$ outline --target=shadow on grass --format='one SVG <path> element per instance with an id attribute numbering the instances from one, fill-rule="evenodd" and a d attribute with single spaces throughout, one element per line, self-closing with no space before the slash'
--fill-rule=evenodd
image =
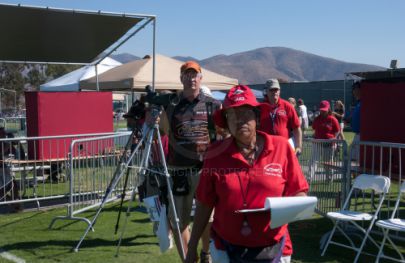
<path id="1" fill-rule="evenodd" d="M 107 213 L 108 212 L 116 212 L 117 218 L 120 211 L 121 210 L 121 219 L 125 218 L 127 216 L 126 212 L 128 207 L 124 206 L 123 205 L 122 210 L 119 205 L 115 205 L 113 206 L 104 207 L 101 211 L 99 218 L 103 213 L 103 212 Z M 85 222 L 81 220 L 59 219 L 55 222 L 64 221 L 69 221 L 69 222 L 57 227 L 53 226 L 51 230 L 61 230 L 80 222 L 83 223 Z M 131 220 L 132 222 L 137 223 L 149 223 L 150 221 L 147 213 L 143 213 L 138 211 L 130 211 L 130 217 L 132 213 L 136 213 L 139 215 L 145 215 L 145 218 L 135 219 Z M 85 218 L 90 219 L 88 220 L 92 221 L 96 213 L 96 211 L 92 210 L 91 211 L 84 213 L 77 217 Z M 97 221 L 95 225 L 94 227 L 98 226 L 97 225 Z"/>
<path id="2" fill-rule="evenodd" d="M 40 248 L 42 249 L 49 246 L 57 246 L 69 248 L 70 250 L 77 245 L 79 240 L 47 240 L 45 241 L 36 241 L 18 242 L 11 244 L 5 245 L 1 248 L 6 251 L 15 250 L 34 250 Z M 121 243 L 121 247 L 127 246 L 128 247 L 138 246 L 159 245 L 158 242 L 153 242 L 138 240 L 142 239 L 154 237 L 153 235 L 146 235 L 142 234 L 140 235 L 136 235 L 132 237 L 127 238 L 123 238 Z M 118 242 L 118 236 L 116 240 L 109 240 L 97 238 L 89 240 L 84 240 L 80 249 L 84 249 L 104 247 L 113 247 L 117 246 Z"/>
<path id="3" fill-rule="evenodd" d="M 130 220 L 135 223 L 140 223 L 144 224 L 145 223 L 149 223 L 151 222 L 149 218 L 144 218 L 140 219 L 136 219 Z"/>
<path id="4" fill-rule="evenodd" d="M 324 235 L 330 232 L 333 226 L 332 221 L 326 218 L 318 218 L 314 219 L 296 222 L 289 225 L 289 230 L 294 249 L 293 256 L 293 262 L 337 262 L 341 263 L 352 262 L 357 254 L 352 250 L 336 246 L 331 244 L 326 251 L 325 256 L 321 257 L 320 241 Z M 348 232 L 345 233 L 350 235 L 357 246 L 359 246 L 363 238 L 363 234 L 352 230 L 350 233 Z M 377 256 L 378 251 L 374 244 L 368 241 L 363 250 L 363 251 Z M 374 262 L 376 257 L 363 254 L 360 257 L 358 262 Z M 332 239 L 335 241 L 341 242 L 348 244 L 347 240 L 337 231 Z M 385 254 L 390 256 L 397 257 L 395 251 L 390 247 L 385 246 L 384 251 Z M 378 243 L 381 241 L 382 236 L 373 234 L 373 236 Z M 381 259 L 381 262 L 393 262 Z"/>
<path id="5" fill-rule="evenodd" d="M 289 225 L 289 230 L 294 249 L 293 256 L 293 262 L 353 262 L 355 256 L 354 252 L 348 249 L 344 249 L 333 245 L 329 247 L 324 257 L 321 257 L 320 242 L 322 236 L 330 231 L 333 227 L 332 223 L 329 219 L 321 218 L 309 220 L 301 221 Z M 359 262 L 367 262 L 362 260 L 362 256 Z"/>
<path id="6" fill-rule="evenodd" d="M 35 217 L 40 216 L 44 213 L 42 212 L 37 212 L 30 216 L 26 217 L 25 218 L 24 214 L 20 214 L 22 215 L 21 218 L 18 219 L 11 222 L 5 224 L 1 224 L 0 227 L 0 229 L 4 228 L 11 225 L 20 223 L 21 222 L 26 220 L 33 219 Z"/>

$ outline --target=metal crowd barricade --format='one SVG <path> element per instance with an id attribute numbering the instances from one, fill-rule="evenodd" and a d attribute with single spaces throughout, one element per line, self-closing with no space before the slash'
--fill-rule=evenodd
<path id="1" fill-rule="evenodd" d="M 344 140 L 303 139 L 303 150 L 302 154 L 299 158 L 303 172 L 306 177 L 310 187 L 309 194 L 318 198 L 317 212 L 323 215 L 330 211 L 334 211 L 341 208 L 343 201 L 346 197 L 350 186 L 350 181 L 347 164 L 348 157 L 347 144 Z"/>
<path id="2" fill-rule="evenodd" d="M 385 198 L 381 208 L 378 214 L 378 219 L 387 219 L 392 215 L 401 182 L 404 181 L 405 177 L 402 168 L 405 163 L 404 155 L 405 151 L 405 144 L 382 142 L 354 141 L 351 145 L 347 162 L 348 171 L 347 176 L 347 180 L 350 186 L 352 178 L 356 178 L 359 174 L 380 175 L 388 177 L 391 182 L 389 193 Z M 377 207 L 379 200 L 375 193 L 366 193 L 360 190 L 358 190 L 350 201 L 350 210 L 358 212 L 368 213 Z M 390 231 L 390 238 L 396 242 L 405 242 L 405 235 L 401 232 Z M 346 224 L 340 226 L 345 229 L 346 235 L 359 235 L 358 229 L 353 228 Z M 374 227 L 371 232 L 376 235 L 382 235 L 381 229 Z M 321 239 L 321 244 L 325 244 L 329 234 L 328 232 Z M 398 210 L 395 217 L 403 218 L 403 210 L 401 216 Z M 375 255 L 365 251 L 364 254 Z"/>
<path id="3" fill-rule="evenodd" d="M 69 194 L 68 162 L 69 147 L 72 140 L 80 138 L 88 138 L 96 136 L 114 134 L 112 133 L 96 133 L 94 134 L 68 135 L 54 136 L 30 137 L 8 138 L 0 139 L 0 209 L 4 209 L 5 205 L 9 205 L 15 209 L 20 210 L 23 204 L 25 209 L 30 208 L 37 208 L 44 206 L 67 203 Z"/>
<path id="4" fill-rule="evenodd" d="M 361 174 L 384 175 L 391 179 L 391 186 L 389 195 L 386 198 L 385 206 L 379 216 L 379 219 L 388 219 L 392 213 L 401 183 L 405 180 L 405 174 L 402 168 L 405 164 L 405 144 L 381 142 L 360 141 L 357 148 L 354 144 L 351 151 L 351 156 L 359 156 L 359 160 L 354 159 L 350 161 L 350 173 L 354 176 Z M 363 210 L 365 205 L 367 209 L 367 202 L 364 206 L 363 198 L 373 206 L 379 200 L 375 200 L 374 196 L 364 198 L 360 193 L 358 198 L 352 201 L 353 208 L 360 211 Z M 390 233 L 392 238 L 401 240 L 402 242 L 405 241 L 405 235 L 394 231 Z M 396 217 L 404 218 L 403 214 L 399 215 L 399 211 L 397 211 Z M 357 154 L 352 151 L 361 151 Z"/>
<path id="5" fill-rule="evenodd" d="M 50 229 L 57 219 L 70 220 L 80 220 L 90 224 L 92 223 L 85 217 L 77 217 L 76 215 L 96 207 L 100 205 L 106 192 L 107 188 L 112 180 L 119 161 L 122 156 L 125 158 L 130 156 L 131 149 L 125 150 L 125 147 L 132 132 L 123 132 L 112 135 L 73 140 L 70 147 L 69 168 L 70 166 L 69 201 L 67 215 L 55 217 L 50 224 Z M 138 151 L 134 157 L 130 170 L 127 191 L 132 191 L 139 183 L 137 163 L 139 165 L 143 151 Z M 123 192 L 124 178 L 121 178 L 117 185 L 108 198 L 107 202 L 117 200 Z"/>

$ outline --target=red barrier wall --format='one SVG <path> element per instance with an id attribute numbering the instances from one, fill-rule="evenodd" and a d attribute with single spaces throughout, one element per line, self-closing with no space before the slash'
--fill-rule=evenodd
<path id="1" fill-rule="evenodd" d="M 399 143 L 405 143 L 405 79 L 399 80 L 383 80 L 363 81 L 361 84 L 361 128 L 360 139 L 363 141 L 388 142 Z M 386 148 L 380 154 L 380 149 L 374 149 L 374 154 L 372 148 L 368 147 L 366 153 L 366 163 L 364 164 L 369 171 L 373 168 L 379 171 L 382 164 L 382 171 L 388 173 L 389 162 L 391 158 L 391 172 L 397 174 L 399 170 L 400 160 L 399 150 L 390 152 Z M 402 150 L 402 167 L 405 167 L 405 154 Z M 361 153 L 361 160 L 364 160 L 364 153 L 362 148 Z"/>
<path id="2" fill-rule="evenodd" d="M 361 103 L 361 140 L 368 141 L 379 141 L 388 142 L 405 143 L 405 80 L 400 82 L 375 81 L 371 82 L 367 81 L 363 81 L 361 85 L 362 96 Z"/>
<path id="3" fill-rule="evenodd" d="M 27 126 L 27 137 L 63 135 L 113 132 L 112 107 L 112 92 L 25 92 L 26 104 Z M 71 140 L 61 139 L 57 139 L 50 141 L 45 141 L 39 145 L 35 146 L 29 142 L 28 154 L 30 159 L 37 159 L 66 158 L 68 149 L 70 145 Z"/>

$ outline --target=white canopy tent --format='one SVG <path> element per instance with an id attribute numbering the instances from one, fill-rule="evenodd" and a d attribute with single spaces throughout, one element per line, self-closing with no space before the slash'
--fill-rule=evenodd
<path id="1" fill-rule="evenodd" d="M 222 101 L 224 100 L 226 95 L 226 91 L 213 91 L 212 94 L 213 97 L 218 100 Z M 257 89 L 252 89 L 252 91 L 254 94 L 257 100 L 262 101 L 264 100 L 264 97 L 262 91 L 256 90 Z"/>
<path id="2" fill-rule="evenodd" d="M 100 74 L 120 65 L 123 64 L 109 57 L 107 57 L 100 61 L 98 65 L 89 65 L 80 68 L 60 77 L 44 84 L 40 86 L 40 91 L 79 91 L 79 82 L 90 78 L 95 76 L 96 72 Z M 97 71 L 96 70 L 96 66 L 97 66 Z"/>
<path id="3" fill-rule="evenodd" d="M 153 57 L 147 57 L 143 59 L 134 61 L 128 63 L 114 68 L 98 76 L 99 86 L 99 90 L 109 90 L 118 91 L 131 90 L 144 91 L 145 85 L 152 85 Z M 173 59 L 172 58 L 157 54 L 155 58 L 156 63 L 155 76 L 155 90 L 181 90 L 183 87 L 180 81 L 180 67 L 184 62 Z M 202 84 L 209 87 L 212 90 L 228 90 L 233 86 L 238 84 L 238 80 L 222 75 L 213 72 L 203 68 L 202 73 L 203 75 Z M 96 78 L 94 77 L 80 82 L 80 90 L 96 90 Z"/>

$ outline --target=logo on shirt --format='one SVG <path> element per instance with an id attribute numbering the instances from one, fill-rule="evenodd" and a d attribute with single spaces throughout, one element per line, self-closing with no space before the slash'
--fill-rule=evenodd
<path id="1" fill-rule="evenodd" d="M 195 121 L 185 121 L 177 125 L 175 131 L 175 136 L 178 138 L 184 138 L 182 139 L 189 138 L 195 138 L 207 136 L 208 134 L 207 122 L 205 121 L 193 120 Z"/>
<path id="2" fill-rule="evenodd" d="M 264 175 L 280 177 L 282 177 L 282 173 L 283 171 L 281 165 L 277 163 L 269 163 L 271 164 L 267 164 L 264 168 Z"/>
<path id="3" fill-rule="evenodd" d="M 279 116 L 286 116 L 287 114 L 285 110 L 281 109 L 277 112 Z"/>

